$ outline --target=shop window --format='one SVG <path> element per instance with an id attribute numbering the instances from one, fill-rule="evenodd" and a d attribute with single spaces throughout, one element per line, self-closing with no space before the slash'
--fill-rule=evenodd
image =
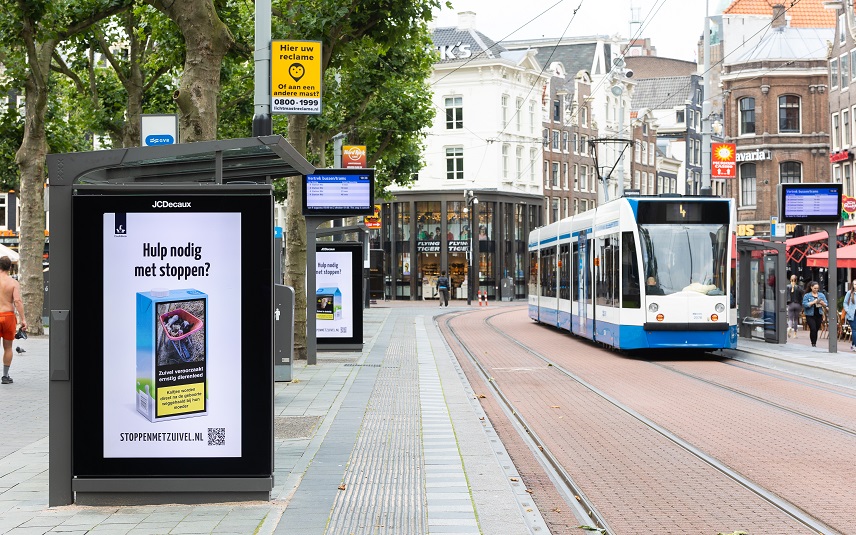
<path id="1" fill-rule="evenodd" d="M 480 202 L 478 206 L 478 237 L 479 241 L 492 240 L 492 230 L 494 218 L 495 203 L 491 202 Z"/>
<path id="2" fill-rule="evenodd" d="M 417 241 L 437 241 L 441 240 L 441 203 L 438 200 L 429 202 L 416 202 Z"/>
<path id="3" fill-rule="evenodd" d="M 396 226 L 395 224 L 396 241 L 403 242 L 410 241 L 411 231 L 411 220 L 410 207 L 409 203 L 400 203 L 396 205 Z"/>
<path id="4" fill-rule="evenodd" d="M 463 129 L 463 116 L 462 97 L 445 97 L 446 129 Z"/>
<path id="5" fill-rule="evenodd" d="M 447 235 L 446 237 L 448 241 L 461 240 L 468 240 L 470 236 L 469 215 L 468 209 L 465 202 L 461 201 L 451 201 L 447 203 Z"/>
<path id="6" fill-rule="evenodd" d="M 738 107 L 739 107 L 740 123 L 740 135 L 755 134 L 755 99 L 751 97 L 746 97 L 739 100 Z"/>
<path id="7" fill-rule="evenodd" d="M 778 98 L 779 108 L 779 133 L 798 133 L 800 130 L 800 100 L 799 96 L 793 95 L 783 95 Z"/>

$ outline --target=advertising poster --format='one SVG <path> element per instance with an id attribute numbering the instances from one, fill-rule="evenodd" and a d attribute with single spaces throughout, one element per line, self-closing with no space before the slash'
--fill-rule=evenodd
<path id="1" fill-rule="evenodd" d="M 241 285 L 241 213 L 200 212 L 118 213 L 103 214 L 103 304 L 89 321 L 103 322 L 103 458 L 168 458 L 241 457 L 242 431 L 241 376 L 242 372 Z"/>
<path id="2" fill-rule="evenodd" d="M 350 250 L 338 251 L 334 248 L 320 247 L 316 254 L 316 335 L 318 339 L 326 338 L 347 339 L 354 337 L 355 298 L 353 280 L 353 254 Z"/>

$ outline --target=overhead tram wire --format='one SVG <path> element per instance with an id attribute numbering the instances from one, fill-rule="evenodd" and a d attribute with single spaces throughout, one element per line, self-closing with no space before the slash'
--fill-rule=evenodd
<path id="1" fill-rule="evenodd" d="M 747 43 L 751 42 L 753 38 L 762 32 L 766 33 L 772 26 L 776 19 L 774 19 L 754 33 L 750 37 L 729 53 L 725 55 L 708 68 L 701 76 L 724 63 L 725 59 L 731 56 L 746 45 Z M 802 0 L 792 0 L 789 6 L 784 10 L 785 14 Z M 783 65 L 768 70 L 752 79 L 763 76 L 765 74 L 785 67 L 787 65 Z M 674 94 L 669 94 L 660 102 L 658 106 L 663 104 L 672 98 Z M 723 95 L 725 93 L 718 93 L 706 98 L 712 98 Z M 691 88 L 692 82 L 690 81 L 683 87 L 687 89 Z M 599 83 L 592 91 L 600 86 Z M 797 60 L 806 58 L 794 58 Z M 630 125 L 625 128 L 629 129 Z M 742 70 L 737 73 L 742 72 Z"/>

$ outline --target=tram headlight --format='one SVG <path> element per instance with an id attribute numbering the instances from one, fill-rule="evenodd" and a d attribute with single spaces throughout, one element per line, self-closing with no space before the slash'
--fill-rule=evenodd
<path id="1" fill-rule="evenodd" d="M 725 310 L 725 305 L 721 303 L 717 303 L 715 306 L 715 308 L 716 312 L 721 313 Z"/>
<path id="2" fill-rule="evenodd" d="M 659 308 L 658 304 L 654 303 L 650 303 L 648 307 L 649 312 L 654 313 L 656 313 L 659 309 Z"/>

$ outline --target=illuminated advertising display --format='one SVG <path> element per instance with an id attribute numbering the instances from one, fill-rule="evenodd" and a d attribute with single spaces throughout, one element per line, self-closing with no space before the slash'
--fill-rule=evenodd
<path id="1" fill-rule="evenodd" d="M 86 447 L 74 437 L 80 457 L 74 466 L 79 475 L 119 474 L 172 476 L 244 474 L 253 467 L 262 473 L 270 462 L 270 398 L 265 402 L 265 392 L 272 380 L 272 217 L 270 196 L 240 195 L 227 196 L 170 194 L 162 196 L 78 196 L 73 200 L 75 227 L 97 229 L 75 253 L 74 266 L 86 266 L 89 284 L 73 295 L 84 296 L 91 315 L 74 324 L 74 329 L 87 343 L 87 359 L 75 368 L 75 405 L 88 408 L 75 425 L 86 438 Z"/>
<path id="2" fill-rule="evenodd" d="M 362 297 L 362 248 L 360 243 L 320 243 L 316 244 L 316 292 L 315 299 L 316 335 L 319 346 L 324 343 L 343 344 L 362 344 L 363 305 Z"/>

